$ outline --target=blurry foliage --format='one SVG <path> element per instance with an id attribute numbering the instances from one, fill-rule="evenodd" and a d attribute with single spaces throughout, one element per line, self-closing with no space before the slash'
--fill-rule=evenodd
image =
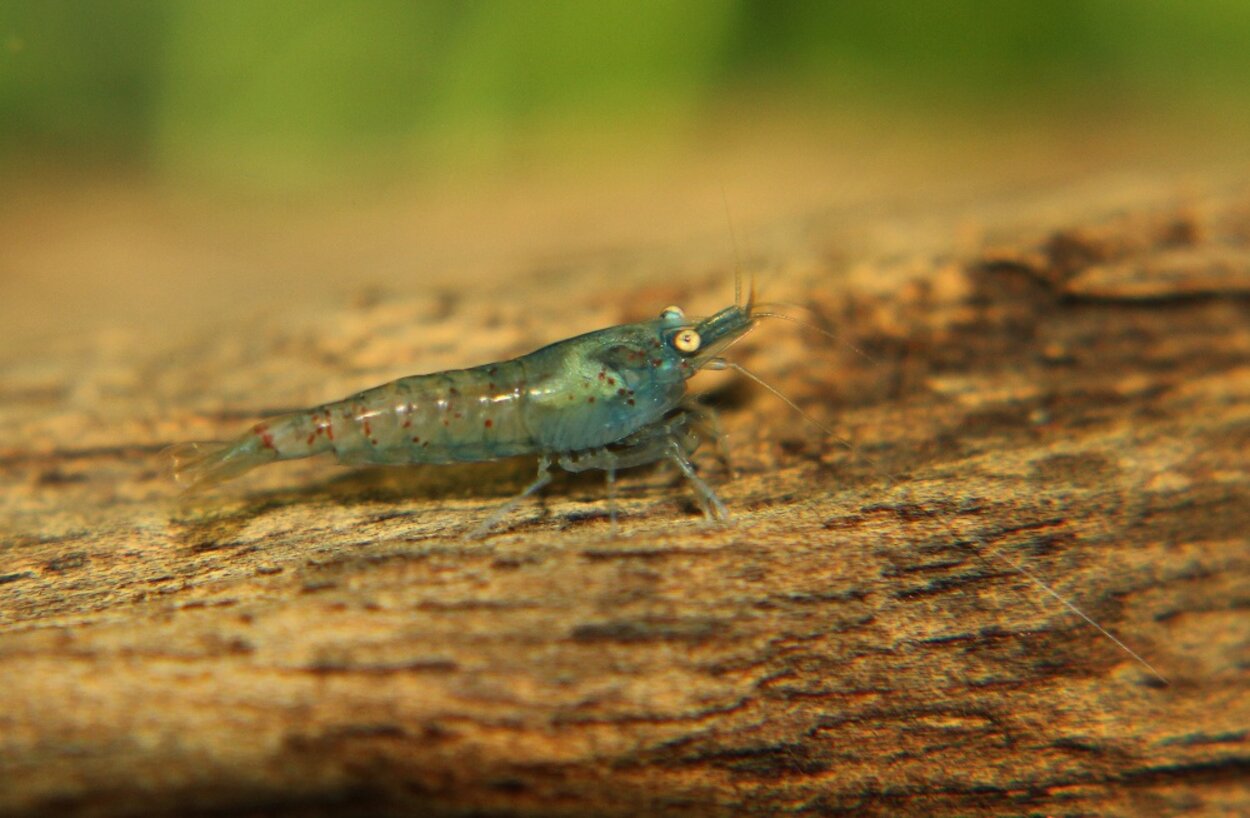
<path id="1" fill-rule="evenodd" d="M 61 162 L 114 162 L 160 171 L 209 170 L 216 173 L 296 175 L 340 163 L 378 162 L 378 168 L 421 172 L 440 165 L 511 160 L 537 145 L 559 152 L 579 133 L 583 144 L 698 138 L 700 125 L 733 112 L 790 110 L 835 121 L 871 107 L 914 119 L 944 114 L 967 116 L 1006 110 L 1044 119 L 1128 110 L 1179 119 L 1195 108 L 1241 109 L 1250 69 L 1250 3 L 1234 0 L 1050 0 L 845 3 L 756 0 L 630 0 L 626 2 L 532 2 L 528 0 L 394 0 L 275 2 L 240 0 L 0 0 L 0 155 L 11 165 L 32 157 Z"/>

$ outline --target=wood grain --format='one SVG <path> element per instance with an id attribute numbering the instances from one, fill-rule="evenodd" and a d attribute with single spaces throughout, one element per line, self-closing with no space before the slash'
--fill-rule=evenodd
<path id="1" fill-rule="evenodd" d="M 1083 815 L 1239 814 L 1250 806 L 1250 192 L 1103 205 L 1070 193 L 1061 214 L 996 220 L 980 210 L 949 215 L 950 241 L 848 246 L 829 216 L 784 230 L 763 283 L 837 329 L 840 342 L 772 323 L 742 346 L 741 358 L 854 445 L 830 439 L 751 384 L 725 377 L 704 384 L 729 436 L 732 474 L 707 455 L 701 462 L 736 518 L 728 529 L 703 526 L 686 489 L 670 474 L 645 470 L 622 480 L 616 533 L 597 476 L 562 479 L 492 538 L 467 543 L 462 535 L 529 478 L 529 462 L 402 470 L 340 470 L 324 462 L 275 466 L 213 496 L 177 501 L 155 455 L 166 442 L 226 436 L 266 412 L 331 398 L 406 373 L 482 362 L 678 302 L 705 311 L 727 298 L 728 265 L 642 255 L 519 271 L 510 286 L 398 295 L 382 291 L 261 314 L 244 307 L 192 332 L 135 323 L 9 345 L 0 363 L 0 812 L 11 815 L 634 814 Z M 1032 571 L 1147 658 L 1167 684 L 1055 602 L 1012 566 Z M 955 225 L 972 223 L 973 239 L 956 241 Z"/>

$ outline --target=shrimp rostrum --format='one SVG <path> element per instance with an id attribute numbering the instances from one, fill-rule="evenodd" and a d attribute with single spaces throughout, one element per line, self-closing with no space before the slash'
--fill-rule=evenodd
<path id="1" fill-rule="evenodd" d="M 263 464 L 331 452 L 344 464 L 433 464 L 490 460 L 521 455 L 538 455 L 538 477 L 520 494 L 482 523 L 473 533 L 483 534 L 521 501 L 550 482 L 553 464 L 571 473 L 594 469 L 606 471 L 610 483 L 619 469 L 661 461 L 673 462 L 690 483 L 707 519 L 727 519 L 725 506 L 696 472 L 689 457 L 709 430 L 707 415 L 687 394 L 687 381 L 701 369 L 733 367 L 718 355 L 752 328 L 758 318 L 749 299 L 702 319 L 689 319 L 679 307 L 666 307 L 656 319 L 601 329 L 552 344 L 521 357 L 471 368 L 405 377 L 320 406 L 263 420 L 233 441 L 180 444 L 169 451 L 176 480 L 193 489 L 211 486 Z"/>

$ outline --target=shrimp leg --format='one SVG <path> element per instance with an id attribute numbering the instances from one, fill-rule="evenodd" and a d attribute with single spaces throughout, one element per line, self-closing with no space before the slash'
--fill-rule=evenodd
<path id="1" fill-rule="evenodd" d="M 687 454 L 676 440 L 668 440 L 667 458 L 676 464 L 694 488 L 704 515 L 709 520 L 716 520 L 728 522 L 730 518 L 727 508 L 702 478 L 698 476 Z"/>
<path id="2" fill-rule="evenodd" d="M 729 520 L 729 515 L 725 507 L 706 482 L 698 476 L 689 456 L 699 444 L 700 436 L 696 429 L 705 419 L 702 413 L 683 408 L 675 413 L 638 431 L 613 446 L 560 454 L 555 462 L 565 471 L 579 472 L 597 469 L 606 471 L 610 496 L 615 497 L 615 477 L 617 470 L 667 460 L 673 462 L 694 487 L 699 505 L 707 520 Z M 550 467 L 554 464 L 549 456 L 543 455 L 539 460 L 537 477 L 522 492 L 505 503 L 469 534 L 471 540 L 482 537 L 521 502 L 551 482 Z M 615 523 L 615 507 L 611 517 Z"/>
<path id="3" fill-rule="evenodd" d="M 614 490 L 615 470 L 666 460 L 673 462 L 694 488 L 701 509 L 708 520 L 729 520 L 729 515 L 726 508 L 708 484 L 699 477 L 689 456 L 697 447 L 708 430 L 707 425 L 708 413 L 698 408 L 683 407 L 677 412 L 658 422 L 642 428 L 619 444 L 596 450 L 561 456 L 558 463 L 563 469 L 573 472 L 595 469 L 603 469 L 608 473 L 609 491 Z"/>
<path id="4" fill-rule="evenodd" d="M 513 510 L 524 500 L 550 483 L 553 479 L 550 471 L 551 461 L 548 456 L 542 455 L 539 459 L 537 477 L 522 492 L 509 500 L 502 505 L 469 533 L 468 539 L 478 539 L 486 535 L 499 521 Z"/>

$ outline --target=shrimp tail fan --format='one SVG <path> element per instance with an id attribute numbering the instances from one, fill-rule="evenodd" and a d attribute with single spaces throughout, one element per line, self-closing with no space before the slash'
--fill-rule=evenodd
<path id="1" fill-rule="evenodd" d="M 265 453 L 251 451 L 235 442 L 209 441 L 177 444 L 166 449 L 162 454 L 167 469 L 177 483 L 189 492 L 202 490 L 239 476 L 255 467 L 273 459 Z"/>

